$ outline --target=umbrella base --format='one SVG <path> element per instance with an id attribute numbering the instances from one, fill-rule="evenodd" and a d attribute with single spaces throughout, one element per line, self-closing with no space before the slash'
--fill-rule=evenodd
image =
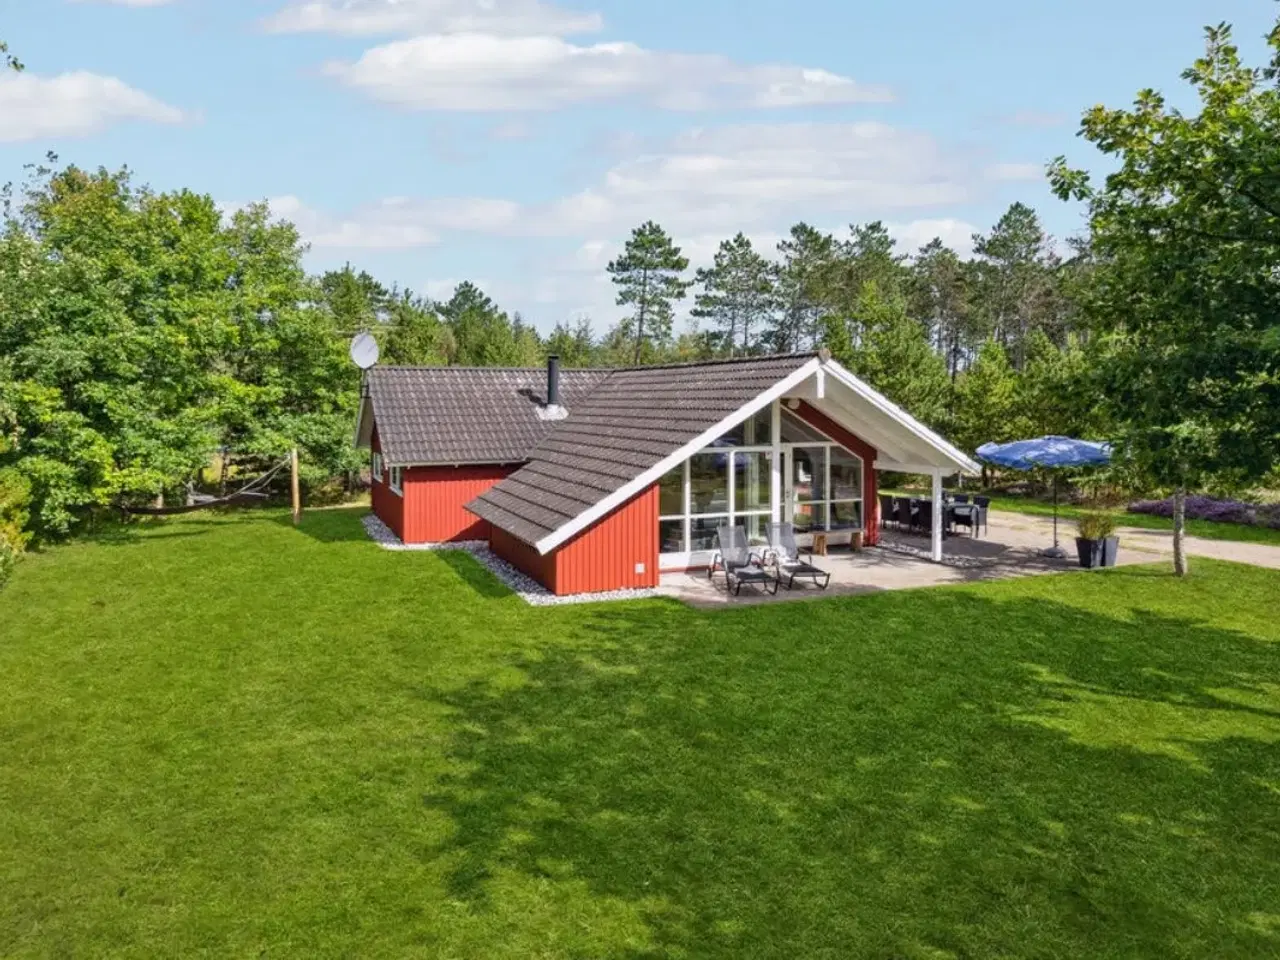
<path id="1" fill-rule="evenodd" d="M 1041 550 L 1039 554 L 1043 557 L 1053 559 L 1067 559 L 1068 555 L 1066 551 L 1058 545 Z"/>

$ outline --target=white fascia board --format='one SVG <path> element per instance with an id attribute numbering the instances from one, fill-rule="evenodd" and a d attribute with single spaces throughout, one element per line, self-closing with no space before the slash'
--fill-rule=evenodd
<path id="1" fill-rule="evenodd" d="M 936 473 L 944 477 L 948 477 L 963 472 L 957 466 L 945 467 L 939 467 L 935 465 L 928 465 L 905 463 L 894 461 L 878 460 L 873 464 L 876 470 L 898 473 L 919 474 L 931 476 Z"/>
<path id="2" fill-rule="evenodd" d="M 814 358 L 767 390 L 761 393 L 646 471 L 567 523 L 534 544 L 539 554 L 545 555 L 607 515 L 655 482 L 690 456 L 702 450 L 733 427 L 771 404 L 814 375 L 821 365 L 821 360 Z"/>
<path id="3" fill-rule="evenodd" d="M 980 465 L 936 433 L 925 426 L 900 407 L 893 403 L 832 359 L 824 364 L 826 371 L 877 409 L 905 428 L 952 462 L 959 471 L 975 476 L 981 472 Z M 937 469 L 939 465 L 933 465 L 929 470 Z"/>
<path id="4" fill-rule="evenodd" d="M 371 412 L 372 402 L 370 397 L 361 395 L 355 430 L 354 445 L 358 450 L 371 445 L 371 429 L 369 436 L 365 435 L 366 415 L 366 406 Z"/>

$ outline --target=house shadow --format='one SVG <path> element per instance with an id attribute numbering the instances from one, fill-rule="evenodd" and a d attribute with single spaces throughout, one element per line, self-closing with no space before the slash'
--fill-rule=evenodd
<path id="1" fill-rule="evenodd" d="M 467 552 L 460 550 L 447 550 L 433 551 L 431 555 L 453 571 L 460 582 L 474 594 L 487 599 L 500 599 L 514 596 L 513 591 L 508 588 L 491 572 Z"/>
<path id="2" fill-rule="evenodd" d="M 1100 613 L 1038 598 L 995 599 L 968 590 L 852 597 L 799 608 L 783 605 L 705 613 L 667 602 L 558 610 L 571 636 L 518 663 L 525 682 L 497 691 L 485 681 L 435 696 L 454 717 L 449 771 L 423 799 L 424 809 L 452 823 L 451 839 L 430 853 L 447 871 L 449 893 L 473 912 L 497 911 L 494 890 L 524 884 L 544 897 L 530 900 L 526 923 L 540 924 L 539 907 L 586 916 L 607 907 L 642 918 L 643 936 L 597 945 L 600 956 L 970 956 L 1017 953 L 1027 943 L 1052 943 L 1062 955 L 1093 956 L 1122 941 L 1153 955 L 1189 942 L 1214 943 L 1214 955 L 1261 956 L 1280 951 L 1280 927 L 1268 924 L 1280 842 L 1273 811 L 1280 789 L 1280 695 L 1273 650 L 1250 636 L 1139 610 Z"/>

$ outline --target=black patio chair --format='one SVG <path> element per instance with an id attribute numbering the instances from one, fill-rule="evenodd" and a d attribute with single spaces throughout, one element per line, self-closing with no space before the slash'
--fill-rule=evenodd
<path id="1" fill-rule="evenodd" d="M 967 528 L 971 536 L 975 535 L 976 516 L 978 511 L 978 507 L 967 503 L 957 503 L 950 512 L 949 519 L 951 528 L 963 527 Z"/>
<path id="2" fill-rule="evenodd" d="M 914 517 L 913 504 L 911 500 L 907 498 L 895 498 L 896 512 L 899 530 L 909 531 L 913 529 L 915 524 Z"/>
<path id="3" fill-rule="evenodd" d="M 811 561 L 813 556 L 812 549 L 802 549 L 797 545 L 793 523 L 769 523 L 768 528 L 768 536 L 779 583 L 786 577 L 788 590 L 794 589 L 796 578 L 808 579 L 821 589 L 826 590 L 830 583 L 831 573 L 803 560 L 803 555 L 807 554 Z"/>
<path id="4" fill-rule="evenodd" d="M 879 496 L 880 512 L 880 525 L 882 529 L 887 529 L 890 523 L 896 526 L 897 522 L 895 499 L 892 495 L 883 494 Z"/>
<path id="5" fill-rule="evenodd" d="M 931 535 L 933 528 L 933 508 L 931 502 L 921 500 L 916 502 L 917 509 L 916 514 L 916 527 L 919 532 L 925 535 Z"/>
<path id="6" fill-rule="evenodd" d="M 970 504 L 970 495 L 958 493 L 953 495 L 953 501 L 957 504 L 965 505 L 966 504 Z"/>
<path id="7" fill-rule="evenodd" d="M 988 532 L 988 512 L 991 501 L 989 497 L 983 496 L 974 496 L 974 503 L 977 509 L 974 525 L 975 535 L 979 525 L 982 528 L 984 535 Z"/>
<path id="8" fill-rule="evenodd" d="M 759 586 L 772 595 L 776 595 L 779 587 L 778 577 L 765 569 L 763 558 L 750 549 L 744 525 L 721 524 L 717 526 L 717 539 L 718 549 L 708 573 L 709 579 L 720 568 L 726 575 L 726 588 L 739 596 L 744 583 Z"/>

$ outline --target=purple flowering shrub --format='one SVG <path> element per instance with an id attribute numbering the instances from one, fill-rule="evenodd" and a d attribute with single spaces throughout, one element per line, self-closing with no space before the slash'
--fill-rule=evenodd
<path id="1" fill-rule="evenodd" d="M 1186 497 L 1185 510 L 1187 518 L 1215 522 L 1270 526 L 1280 528 L 1280 505 L 1261 507 L 1235 500 L 1214 498 L 1202 495 L 1194 495 Z M 1130 512 L 1171 518 L 1173 514 L 1173 501 L 1171 497 L 1161 500 L 1147 500 L 1131 503 L 1128 508 Z"/>

